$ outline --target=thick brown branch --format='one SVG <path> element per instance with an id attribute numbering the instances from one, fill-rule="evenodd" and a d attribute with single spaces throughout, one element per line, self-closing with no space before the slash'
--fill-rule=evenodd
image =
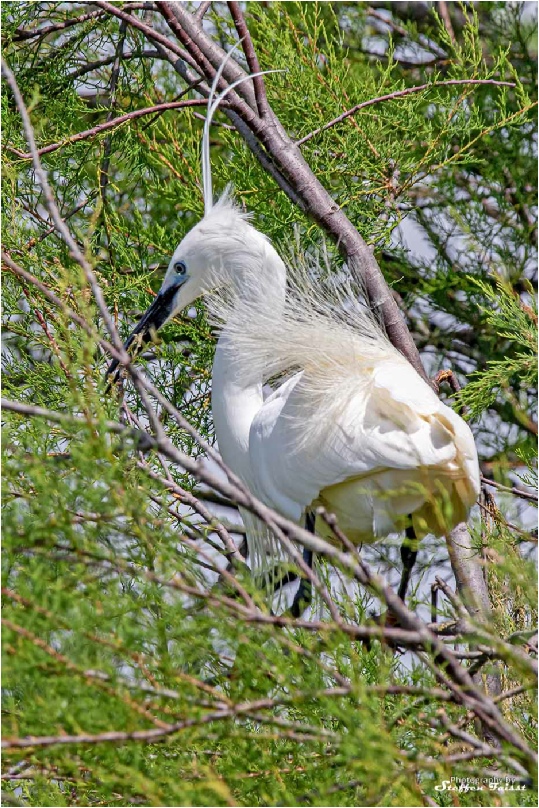
<path id="1" fill-rule="evenodd" d="M 183 43 L 197 67 L 198 72 L 205 75 L 210 84 L 217 70 L 223 62 L 227 52 L 214 42 L 204 30 L 199 20 L 187 11 L 182 3 L 170 2 L 160 2 L 158 8 L 168 25 L 179 41 Z M 256 112 L 256 102 L 252 82 L 245 82 L 227 95 L 231 107 L 238 110 L 244 118 L 251 112 Z M 218 87 L 221 91 L 234 81 L 248 75 L 233 58 L 229 58 L 224 68 Z"/>
<path id="2" fill-rule="evenodd" d="M 136 17 L 123 11 L 118 7 L 103 0 L 96 0 L 96 5 L 100 6 L 103 10 L 125 21 L 142 32 L 151 41 L 160 44 L 176 55 L 183 59 L 192 67 L 200 73 L 201 72 L 197 64 L 186 51 L 151 27 L 140 20 Z"/>

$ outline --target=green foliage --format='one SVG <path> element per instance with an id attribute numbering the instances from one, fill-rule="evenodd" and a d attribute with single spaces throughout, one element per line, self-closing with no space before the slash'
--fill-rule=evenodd
<path id="1" fill-rule="evenodd" d="M 510 403 L 515 399 L 515 382 L 525 388 L 537 387 L 536 361 L 537 343 L 537 311 L 528 305 L 516 294 L 511 286 L 497 278 L 495 288 L 485 282 L 477 279 L 470 278 L 481 293 L 478 309 L 483 312 L 487 324 L 504 344 L 504 358 L 499 360 L 489 360 L 484 373 L 477 373 L 460 393 L 459 400 L 469 408 L 469 417 L 475 418 L 495 401 L 500 394 L 506 395 Z M 522 412 L 517 401 L 516 405 L 516 418 Z"/>
<path id="2" fill-rule="evenodd" d="M 505 758 L 466 757 L 469 746 L 446 734 L 439 715 L 473 735 L 475 727 L 465 709 L 441 696 L 434 674 L 417 656 L 398 654 L 375 640 L 370 649 L 331 622 L 317 628 L 254 621 L 253 614 L 271 615 L 246 571 L 217 577 L 227 561 L 212 529 L 170 491 L 170 481 L 192 492 L 193 478 L 106 425 L 120 418 L 117 397 L 105 395 L 108 354 L 35 286 L 5 268 L 3 288 L 4 334 L 3 396 L 67 416 L 60 422 L 3 413 L 4 737 L 51 736 L 58 743 L 5 750 L 6 805 L 395 805 L 454 804 L 453 794 L 435 789 L 444 780 L 507 770 Z M 536 259 L 535 116 L 536 38 L 515 4 L 450 5 L 456 42 L 432 9 L 422 16 L 419 4 L 376 4 L 375 11 L 395 23 L 389 30 L 361 3 L 249 3 L 245 14 L 262 69 L 287 69 L 265 79 L 269 100 L 286 130 L 299 140 L 358 103 L 425 83 L 475 78 L 514 82 L 514 88 L 483 85 L 438 86 L 373 105 L 305 141 L 301 153 L 376 252 L 430 371 L 451 366 L 465 385 L 456 403 L 467 405 L 485 470 L 503 485 L 531 484 L 536 431 L 534 357 L 537 319 L 530 299 Z M 127 112 L 176 98 L 186 85 L 137 30 L 104 13 L 43 37 L 21 38 L 17 30 L 34 30 L 96 10 L 86 4 L 16 2 L 2 5 L 4 52 L 30 111 L 38 146 L 64 144 L 42 157 L 61 213 L 91 262 L 123 338 L 152 299 L 176 244 L 203 213 L 198 153 L 203 124 L 195 107 L 146 116 L 73 143 L 68 138 Z M 52 228 L 30 161 L 22 155 L 28 148 L 11 93 L 3 93 L 3 250 L 102 335 L 105 331 L 82 271 Z M 493 635 L 505 638 L 536 625 L 536 591 L 528 512 L 511 495 L 501 495 L 492 521 L 474 516 L 477 544 L 483 546 L 494 605 Z M 158 388 L 210 442 L 214 439 L 209 400 L 214 339 L 201 303 L 169 325 L 141 361 Z M 286 251 L 296 226 L 304 249 L 321 242 L 313 223 L 278 189 L 234 130 L 216 125 L 211 138 L 215 189 L 232 182 L 237 200 L 253 212 L 256 225 Z M 523 691 L 501 703 L 505 716 L 532 748 L 536 745 L 532 677 L 515 656 L 503 660 L 503 691 L 522 685 Z M 335 573 L 323 570 L 345 624 L 362 625 L 380 604 L 349 583 L 344 595 Z M 458 794 L 460 805 L 536 805 L 537 795 L 528 784 L 524 792 Z M 223 43 L 238 39 L 224 4 L 214 4 L 206 17 L 212 36 Z M 171 416 L 159 413 L 172 444 L 194 456 L 201 448 Z M 122 416 L 147 428 L 146 412 L 127 382 Z M 424 563 L 445 562 L 438 544 L 424 551 Z M 112 732 L 119 736 L 68 743 L 63 736 L 94 736 Z M 398 554 L 389 547 L 383 568 L 391 575 Z M 112 60 L 121 42 L 124 52 L 116 79 Z M 426 588 L 412 605 L 426 610 Z"/>

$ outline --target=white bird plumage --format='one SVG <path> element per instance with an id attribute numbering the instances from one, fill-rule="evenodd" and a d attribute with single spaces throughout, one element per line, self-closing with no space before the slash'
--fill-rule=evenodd
<path id="1" fill-rule="evenodd" d="M 440 401 L 432 389 L 391 344 L 373 316 L 363 305 L 350 308 L 351 299 L 336 290 L 335 296 L 324 296 L 294 264 L 288 276 L 292 283 L 285 298 L 284 284 L 275 280 L 283 270 L 281 260 L 267 249 L 264 263 L 242 271 L 241 286 L 229 280 L 232 296 L 212 295 L 208 305 L 225 322 L 215 359 L 212 403 L 218 442 L 223 442 L 225 462 L 236 463 L 238 445 L 242 446 L 248 486 L 264 501 L 289 518 L 299 521 L 304 510 L 320 505 L 337 514 L 341 527 L 353 542 L 372 541 L 406 527 L 410 520 L 418 539 L 428 533 L 440 535 L 465 518 L 479 493 L 479 472 L 474 441 L 470 429 L 456 413 Z M 261 385 L 276 374 L 288 373 L 297 368 L 301 369 L 262 402 Z M 242 440 L 233 427 L 241 419 Z M 319 528 L 329 537 L 331 532 L 320 523 Z"/>
<path id="2" fill-rule="evenodd" d="M 205 215 L 175 249 L 159 297 L 134 332 L 150 328 L 156 309 L 160 312 L 157 327 L 216 287 L 227 291 L 208 295 L 210 312 L 223 324 L 213 366 L 212 407 L 217 442 L 224 461 L 263 502 L 298 523 L 307 511 L 319 505 L 336 514 L 341 528 L 353 542 L 373 541 L 411 525 L 418 539 L 427 533 L 444 534 L 467 516 L 479 493 L 479 470 L 474 440 L 468 425 L 441 400 L 400 353 L 391 344 L 373 314 L 360 304 L 351 307 L 346 287 L 330 296 L 309 279 L 309 273 L 293 264 L 288 269 L 270 241 L 254 227 L 226 192 L 216 204 L 212 204 L 209 153 L 209 126 L 218 103 L 212 101 L 221 72 L 214 81 L 203 138 L 202 159 Z M 268 532 L 253 518 L 244 513 L 251 555 L 261 561 Z M 264 400 L 263 385 L 278 373 L 289 377 Z M 331 539 L 328 526 L 317 524 L 317 530 Z M 158 299 L 166 302 L 166 318 L 159 307 Z"/>

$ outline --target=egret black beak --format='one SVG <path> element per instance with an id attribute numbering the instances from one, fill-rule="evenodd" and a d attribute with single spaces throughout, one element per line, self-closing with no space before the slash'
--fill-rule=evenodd
<path id="1" fill-rule="evenodd" d="M 161 326 L 165 324 L 172 314 L 175 295 L 182 284 L 178 283 L 170 286 L 158 294 L 138 323 L 124 344 L 124 347 L 134 359 L 138 356 L 145 345 L 155 340 L 156 335 Z M 115 359 L 110 364 L 106 373 L 106 378 L 108 382 L 107 391 L 119 381 L 121 371 L 119 367 L 119 361 Z"/>

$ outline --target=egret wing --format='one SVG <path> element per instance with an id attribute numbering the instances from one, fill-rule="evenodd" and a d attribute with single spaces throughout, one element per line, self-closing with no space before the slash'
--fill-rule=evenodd
<path id="1" fill-rule="evenodd" d="M 257 493 L 267 503 L 296 521 L 305 508 L 321 502 L 342 516 L 348 532 L 362 539 L 379 537 L 403 526 L 403 518 L 419 510 L 439 491 L 439 482 L 448 479 L 456 517 L 467 511 L 476 498 L 479 485 L 474 441 L 468 426 L 441 401 L 404 359 L 393 357 L 370 372 L 346 379 L 332 391 L 335 398 L 330 409 L 326 409 L 312 394 L 308 376 L 303 373 L 295 375 L 266 400 L 254 419 L 250 432 L 249 448 Z M 425 528 L 418 525 L 418 532 L 443 532 L 446 526 L 429 514 Z"/>

